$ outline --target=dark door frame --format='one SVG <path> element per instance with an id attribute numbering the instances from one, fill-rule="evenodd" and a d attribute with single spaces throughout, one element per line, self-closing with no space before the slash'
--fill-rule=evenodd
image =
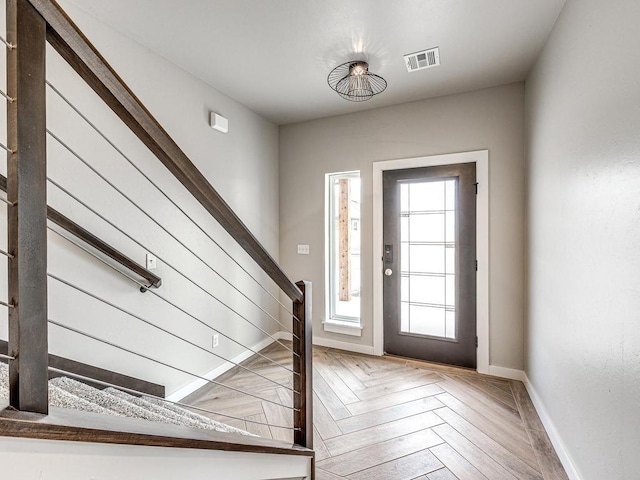
<path id="1" fill-rule="evenodd" d="M 389 170 L 476 162 L 476 177 L 478 184 L 478 195 L 476 205 L 477 226 L 476 247 L 478 261 L 477 284 L 477 332 L 478 338 L 477 361 L 477 372 L 491 374 L 489 362 L 489 249 L 489 150 L 475 151 L 402 159 L 373 162 L 373 304 L 373 355 L 382 355 L 384 342 L 383 313 L 382 295 L 383 291 L 383 228 L 382 179 L 384 171 Z"/>
<path id="2" fill-rule="evenodd" d="M 384 279 L 384 348 L 387 353 L 475 369 L 477 361 L 476 330 L 477 325 L 476 314 L 476 227 L 476 161 L 468 163 L 385 171 L 383 175 L 384 191 L 384 242 L 391 250 L 383 265 L 394 273 Z M 442 183 L 443 197 L 445 180 L 454 182 L 455 193 L 454 238 L 448 239 L 454 242 L 455 276 L 455 300 L 451 301 L 455 308 L 454 338 L 406 331 L 401 329 L 401 286 L 403 273 L 401 267 L 402 245 L 401 240 L 408 242 L 409 238 L 401 238 L 401 185 L 425 185 L 433 182 Z M 409 281 L 419 278 L 409 274 L 416 269 L 408 265 L 406 273 Z M 440 312 L 445 323 L 444 303 L 449 303 L 443 298 Z M 435 269 L 430 272 L 445 272 L 444 261 L 441 270 Z M 441 252 L 446 258 L 447 250 L 443 244 Z M 409 297 L 409 291 L 405 291 L 408 301 L 415 300 Z M 449 225 L 451 218 L 445 222 L 443 214 L 442 221 Z M 442 283 L 447 284 L 443 274 Z M 435 241 L 444 241 L 443 237 Z"/>

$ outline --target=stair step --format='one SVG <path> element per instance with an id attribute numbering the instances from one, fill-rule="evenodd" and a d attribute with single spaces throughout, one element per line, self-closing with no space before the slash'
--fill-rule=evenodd
<path id="1" fill-rule="evenodd" d="M 129 394 L 113 388 L 102 390 L 90 386 L 67 377 L 59 377 L 49 380 L 49 405 L 56 407 L 108 415 L 142 419 L 155 422 L 186 426 L 227 433 L 233 433 L 251 436 L 255 435 L 190 411 L 177 405 L 164 402 L 160 399 L 135 397 Z M 9 398 L 8 364 L 0 362 L 0 398 Z"/>

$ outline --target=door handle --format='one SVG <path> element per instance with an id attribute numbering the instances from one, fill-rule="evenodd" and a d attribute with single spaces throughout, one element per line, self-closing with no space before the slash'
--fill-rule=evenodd
<path id="1" fill-rule="evenodd" d="M 392 269 L 388 268 L 386 270 L 385 268 L 384 274 L 387 276 L 391 276 L 393 273 Z"/>

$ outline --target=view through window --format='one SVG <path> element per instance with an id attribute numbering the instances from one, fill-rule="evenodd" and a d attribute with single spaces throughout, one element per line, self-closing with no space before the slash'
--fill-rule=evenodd
<path id="1" fill-rule="evenodd" d="M 328 175 L 328 213 L 327 217 L 328 249 L 328 290 L 330 319 L 335 320 L 359 323 L 360 319 L 360 222 L 361 182 L 359 172 L 347 172 Z"/>

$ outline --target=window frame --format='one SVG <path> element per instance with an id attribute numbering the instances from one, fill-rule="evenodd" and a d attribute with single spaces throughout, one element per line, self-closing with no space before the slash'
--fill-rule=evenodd
<path id="1" fill-rule="evenodd" d="M 336 307 L 335 302 L 338 286 L 334 281 L 337 254 L 335 242 L 336 224 L 334 213 L 336 208 L 335 201 L 335 180 L 347 178 L 360 178 L 360 194 L 358 200 L 361 208 L 362 202 L 362 182 L 359 169 L 354 171 L 334 172 L 325 174 L 325 299 L 325 311 L 324 330 L 336 333 L 361 336 L 361 310 L 362 304 L 361 297 L 358 298 L 360 315 L 356 317 L 335 314 Z M 359 243 L 361 247 L 362 237 L 361 219 L 360 217 L 357 231 L 360 239 Z M 361 268 L 358 280 L 361 289 L 362 285 Z"/>

